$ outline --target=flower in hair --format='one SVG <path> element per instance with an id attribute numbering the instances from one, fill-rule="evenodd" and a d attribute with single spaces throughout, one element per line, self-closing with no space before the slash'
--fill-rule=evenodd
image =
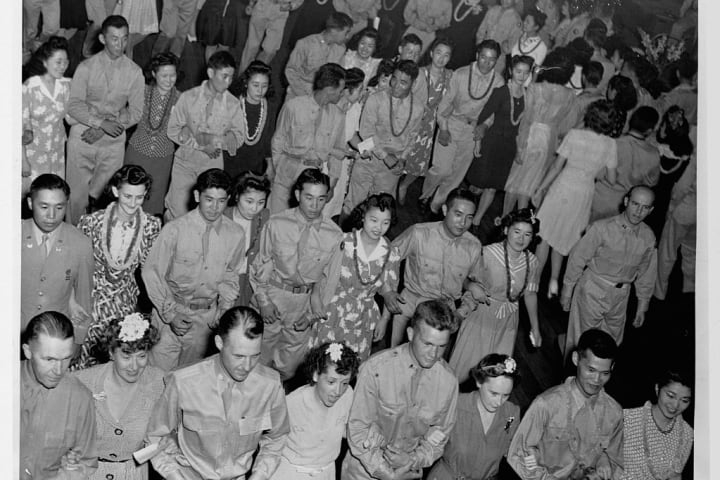
<path id="1" fill-rule="evenodd" d="M 149 326 L 149 322 L 139 313 L 134 313 L 125 316 L 123 320 L 119 323 L 120 327 L 119 339 L 123 342 L 131 342 L 139 340 L 143 337 Z"/>
<path id="2" fill-rule="evenodd" d="M 504 361 L 503 365 L 505 373 L 512 374 L 516 372 L 517 366 L 516 362 L 513 358 L 509 357 Z"/>
<path id="3" fill-rule="evenodd" d="M 509 418 L 508 416 L 506 423 L 504 427 L 504 430 L 507 431 L 515 420 L 515 418 L 514 416 L 510 416 Z"/>
<path id="4" fill-rule="evenodd" d="M 331 361 L 336 362 L 340 361 L 342 357 L 343 349 L 343 345 L 339 343 L 331 343 L 327 348 L 325 353 L 330 356 Z"/>
<path id="5" fill-rule="evenodd" d="M 534 209 L 531 208 L 530 211 L 531 219 L 530 217 L 531 224 L 535 224 L 537 220 Z"/>

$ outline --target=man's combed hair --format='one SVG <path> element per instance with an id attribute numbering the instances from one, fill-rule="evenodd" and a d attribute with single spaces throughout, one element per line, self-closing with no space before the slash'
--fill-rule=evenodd
<path id="1" fill-rule="evenodd" d="M 416 309 L 411 319 L 411 326 L 414 330 L 419 327 L 419 323 L 423 322 L 432 328 L 442 331 L 450 331 L 450 333 L 456 332 L 459 326 L 459 321 L 448 304 L 444 301 L 435 299 L 423 302 L 417 305 Z"/>
<path id="2" fill-rule="evenodd" d="M 238 306 L 229 309 L 221 316 L 216 327 L 214 329 L 214 334 L 220 336 L 225 341 L 230 331 L 238 327 L 242 328 L 245 337 L 252 340 L 261 337 L 264 331 L 264 323 L 259 313 L 252 308 L 244 306 Z"/>
<path id="3" fill-rule="evenodd" d="M 31 319 L 22 335 L 22 343 L 28 344 L 33 340 L 37 340 L 42 333 L 49 337 L 63 340 L 74 336 L 74 330 L 71 321 L 62 313 L 55 311 L 47 311 L 37 315 Z"/>
<path id="4" fill-rule="evenodd" d="M 588 349 L 595 356 L 602 359 L 608 359 L 614 361 L 618 353 L 618 348 L 617 344 L 610 334 L 599 329 L 593 328 L 584 332 L 580 337 L 576 350 L 582 357 Z"/>

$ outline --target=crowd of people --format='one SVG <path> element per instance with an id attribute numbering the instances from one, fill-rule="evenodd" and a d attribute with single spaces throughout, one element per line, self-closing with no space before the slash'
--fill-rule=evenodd
<path id="1" fill-rule="evenodd" d="M 474 60 L 452 71 L 448 66 L 457 46 L 443 33 L 456 13 L 450 0 L 408 0 L 391 56 L 380 58 L 381 42 L 387 40 L 379 1 L 336 0 L 322 30 L 297 40 L 283 68 L 284 92 L 274 91 L 274 68 L 290 13 L 302 7 L 303 0 L 166 0 L 160 13 L 152 0 L 85 1 L 85 10 L 103 49 L 79 63 L 71 79 L 65 77 L 71 50 L 57 12 L 68 14 L 71 2 L 24 0 L 24 48 L 31 74 L 23 83 L 22 183 L 27 214 L 21 226 L 21 479 L 145 479 L 154 474 L 171 480 L 398 479 L 496 479 L 503 459 L 521 479 L 680 479 L 693 447 L 693 431 L 682 415 L 692 401 L 694 380 L 686 358 L 675 358 L 655 381 L 655 396 L 642 407 L 625 409 L 606 392 L 630 316 L 634 328 L 643 326 L 652 296 L 663 301 L 679 254 L 683 293 L 695 291 L 697 60 L 689 50 L 661 70 L 613 32 L 613 4 L 587 0 L 470 2 L 473 13 L 485 13 L 475 35 Z M 532 348 L 545 345 L 538 295 L 557 300 L 570 319 L 559 349 L 572 376 L 536 397 L 525 412 L 508 399 L 520 381 L 515 353 L 522 312 L 526 314 Z M 177 88 L 183 49 L 199 41 L 204 47 L 206 78 L 182 92 Z M 668 42 L 678 42 L 697 19 L 697 3 L 687 2 Z M 390 239 L 388 232 L 410 207 L 426 217 Z M 149 64 L 139 66 L 132 48 L 158 32 Z M 498 241 L 481 243 L 482 224 L 491 224 Z M 491 207 L 502 193 L 501 215 Z M 411 187 L 422 178 L 419 199 Z M 549 281 L 542 276 L 549 257 Z"/>

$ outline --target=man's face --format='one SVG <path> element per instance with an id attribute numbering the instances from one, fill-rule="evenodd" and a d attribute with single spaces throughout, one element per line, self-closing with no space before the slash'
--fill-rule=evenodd
<path id="1" fill-rule="evenodd" d="M 491 72 L 494 68 L 498 58 L 498 56 L 494 49 L 484 48 L 476 55 L 477 66 L 481 73 L 485 75 Z"/>
<path id="2" fill-rule="evenodd" d="M 244 332 L 245 324 L 241 323 L 228 332 L 224 341 L 219 335 L 215 335 L 215 343 L 220 353 L 221 362 L 228 373 L 236 382 L 243 382 L 259 362 L 262 342 L 262 335 L 252 340 L 246 337 Z"/>
<path id="3" fill-rule="evenodd" d="M 113 59 L 118 58 L 124 54 L 128 40 L 128 28 L 124 27 L 119 28 L 113 27 L 108 27 L 107 31 L 99 35 L 100 42 L 104 45 L 106 53 Z"/>
<path id="4" fill-rule="evenodd" d="M 41 231 L 45 233 L 50 233 L 60 226 L 64 219 L 68 200 L 62 190 L 56 189 L 49 190 L 45 189 L 35 193 L 34 197 L 28 199 L 28 205 L 32 212 L 34 222 Z"/>
<path id="5" fill-rule="evenodd" d="M 73 337 L 62 339 L 57 338 L 41 333 L 37 338 L 32 340 L 27 344 L 22 345 L 23 351 L 30 364 L 31 370 L 37 382 L 48 389 L 53 389 L 58 385 L 64 376 L 68 368 L 74 353 L 74 342 Z"/>
<path id="6" fill-rule="evenodd" d="M 396 98 L 405 98 L 410 93 L 413 83 L 413 81 L 410 76 L 404 73 L 399 70 L 395 70 L 391 78 L 390 83 L 391 91 L 391 95 Z"/>
<path id="7" fill-rule="evenodd" d="M 301 213 L 309 220 L 314 220 L 320 217 L 323 209 L 327 201 L 328 188 L 323 184 L 316 184 L 304 183 L 301 191 L 295 191 L 296 198 L 299 203 L 298 207 Z"/>
<path id="8" fill-rule="evenodd" d="M 350 30 L 348 27 L 343 29 L 329 29 L 326 36 L 327 42 L 340 45 L 344 45 L 347 40 Z"/>
<path id="9" fill-rule="evenodd" d="M 422 368 L 428 369 L 432 367 L 437 361 L 441 359 L 450 339 L 450 330 L 439 330 L 430 326 L 424 321 L 420 321 L 416 328 L 408 327 L 407 332 L 411 351 Z"/>
<path id="10" fill-rule="evenodd" d="M 421 51 L 421 46 L 413 43 L 407 43 L 399 48 L 399 56 L 400 60 L 409 60 L 413 61 L 417 63 L 420 57 Z"/>
<path id="11" fill-rule="evenodd" d="M 576 366 L 576 382 L 581 391 L 587 396 L 593 396 L 599 393 L 610 379 L 613 366 L 613 360 L 600 358 L 594 355 L 590 349 L 586 349 L 583 353 L 573 352 L 572 357 L 573 362 Z"/>
<path id="12" fill-rule="evenodd" d="M 329 86 L 324 88 L 323 91 L 328 104 L 337 104 L 344 94 L 345 84 L 345 80 L 340 80 L 340 81 L 337 87 L 333 87 Z"/>
<path id="13" fill-rule="evenodd" d="M 653 210 L 654 195 L 646 189 L 636 188 L 629 197 L 624 199 L 625 208 L 624 215 L 628 222 L 633 225 L 637 225 L 643 221 Z"/>
<path id="14" fill-rule="evenodd" d="M 476 208 L 476 205 L 468 200 L 456 198 L 451 202 L 450 206 L 445 205 L 441 208 L 444 214 L 443 224 L 447 232 L 454 237 L 460 237 L 471 227 Z"/>
<path id="15" fill-rule="evenodd" d="M 226 68 L 216 69 L 209 68 L 207 71 L 208 75 L 208 82 L 213 90 L 218 93 L 222 93 L 226 91 L 232 82 L 234 73 L 234 68 L 230 67 L 224 67 Z"/>
<path id="16" fill-rule="evenodd" d="M 208 222 L 214 222 L 222 215 L 228 200 L 228 194 L 225 189 L 217 188 L 208 188 L 201 193 L 196 190 L 194 192 L 195 201 L 198 202 L 198 210 L 201 216 Z"/>

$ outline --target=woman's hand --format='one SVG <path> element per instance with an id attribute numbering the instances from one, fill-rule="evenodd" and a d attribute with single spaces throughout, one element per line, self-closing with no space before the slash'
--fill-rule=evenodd
<path id="1" fill-rule="evenodd" d="M 482 141 L 480 140 L 475 140 L 474 148 L 473 153 L 474 157 L 479 158 L 481 157 L 481 149 Z"/>
<path id="2" fill-rule="evenodd" d="M 542 337 L 539 328 L 533 328 L 532 330 L 531 328 L 530 336 L 532 345 L 536 348 L 540 348 L 542 345 Z"/>
<path id="3" fill-rule="evenodd" d="M 547 188 L 542 188 L 538 187 L 535 191 L 531 197 L 531 201 L 536 207 L 540 206 L 547 192 Z"/>
<path id="4" fill-rule="evenodd" d="M 33 131 L 30 129 L 26 129 L 23 131 L 22 140 L 22 145 L 27 145 L 33 142 Z"/>

